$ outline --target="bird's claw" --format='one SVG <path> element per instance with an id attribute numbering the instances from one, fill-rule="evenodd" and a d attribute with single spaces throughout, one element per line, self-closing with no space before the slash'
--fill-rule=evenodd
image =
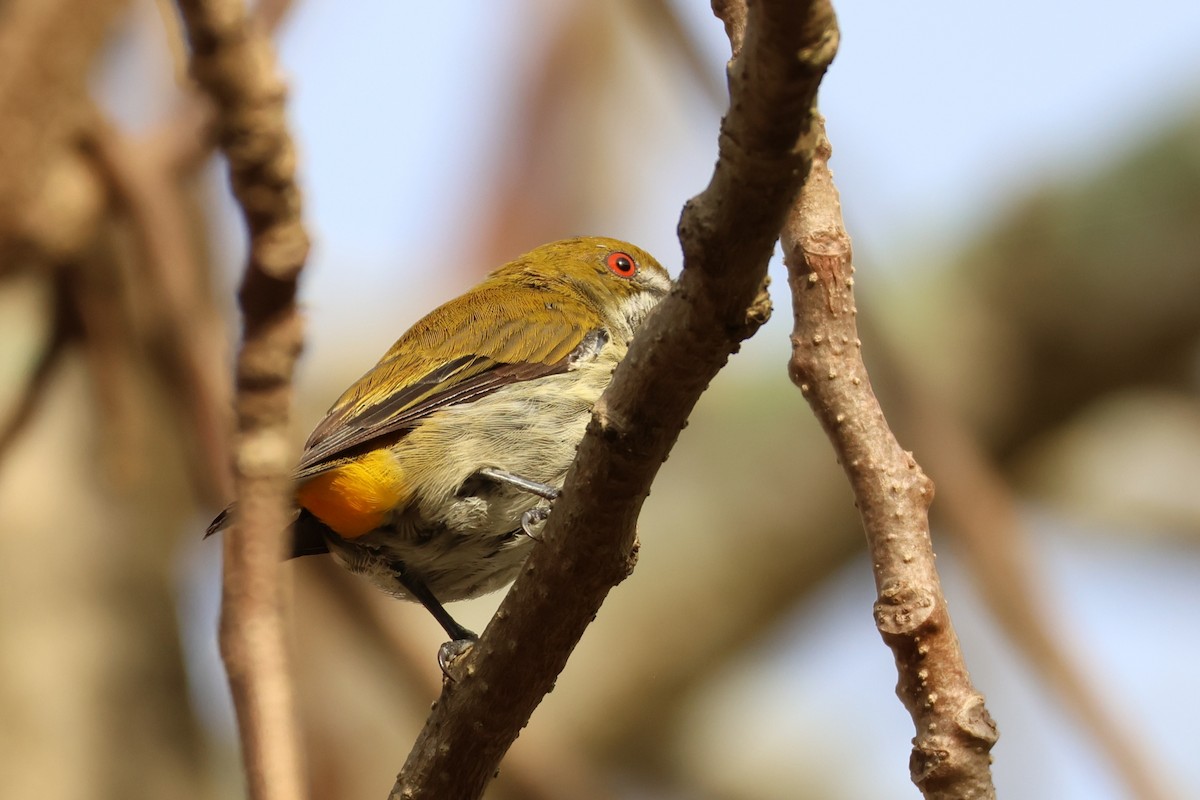
<path id="1" fill-rule="evenodd" d="M 520 525 L 522 530 L 526 536 L 536 541 L 541 541 L 540 531 L 535 533 L 534 528 L 545 522 L 551 512 L 549 506 L 539 506 L 528 510 L 522 514 Z"/>
<path id="2" fill-rule="evenodd" d="M 438 664 L 445 678 L 453 683 L 456 679 L 449 671 L 454 662 L 469 652 L 477 640 L 477 636 L 468 631 L 469 637 L 454 640 L 443 643 L 439 648 L 437 658 Z"/>

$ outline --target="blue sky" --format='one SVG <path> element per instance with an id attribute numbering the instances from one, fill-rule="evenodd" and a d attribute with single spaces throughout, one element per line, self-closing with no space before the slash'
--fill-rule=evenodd
<path id="1" fill-rule="evenodd" d="M 842 45 L 820 95 L 835 150 L 833 163 L 861 271 L 892 273 L 918 259 L 936 263 L 973 234 L 996 210 L 1047 180 L 1079 175 L 1134 146 L 1141 136 L 1200 101 L 1200 2 L 1148 3 L 1135 20 L 1117 3 L 1043 3 L 1027 0 L 988 6 L 946 1 L 919 3 L 839 3 Z M 460 287 L 442 285 L 447 266 L 460 257 L 482 194 L 498 174 L 491 142 L 500 141 L 539 33 L 553 18 L 554 4 L 526 2 L 420 5 L 385 2 L 336 3 L 304 1 L 282 32 L 281 52 L 291 85 L 291 110 L 301 149 L 308 215 L 316 238 L 305 287 L 312 333 L 311 364 L 324 360 L 323 342 L 342 351 L 346 319 L 400 313 L 408 320 Z M 670 270 L 679 269 L 674 229 L 682 201 L 704 188 L 715 153 L 717 111 L 694 99 L 672 109 L 689 115 L 684 125 L 663 114 L 662 124 L 652 181 L 646 181 L 645 166 L 632 163 L 627 177 L 642 195 L 635 214 L 600 232 L 633 239 L 657 254 Z M 677 2 L 719 76 L 727 51 L 723 30 L 703 2 Z M 386 350 L 400 326 L 355 331 L 366 354 Z M 747 360 L 779 357 L 785 336 L 761 336 L 747 345 Z"/>
<path id="2" fill-rule="evenodd" d="M 1000 203 L 1047 178 L 1075 175 L 1109 158 L 1200 97 L 1200 4 L 1186 1 L 1147 3 L 1133 20 L 1128 7 L 1116 3 L 1040 2 L 1025 0 L 989 6 L 946 1 L 918 3 L 838 3 L 842 48 L 821 92 L 845 204 L 858 241 L 881 253 L 922 236 L 958 242 Z M 304 150 L 310 216 L 322 233 L 321 254 L 347 254 L 391 270 L 414 245 L 461 224 L 462 187 L 489 176 L 486 146 L 522 69 L 524 44 L 536 38 L 539 26 L 526 24 L 524 2 L 414 6 L 387 2 L 334 3 L 308 0 L 282 32 L 282 54 L 292 82 L 292 111 Z M 728 48 L 722 29 L 703 2 L 678 2 L 719 72 Z M 712 144 L 678 175 L 655 175 L 675 196 L 668 227 L 672 228 L 678 205 L 710 171 Z M 379 75 L 407 76 L 402 85 L 377 79 Z"/>

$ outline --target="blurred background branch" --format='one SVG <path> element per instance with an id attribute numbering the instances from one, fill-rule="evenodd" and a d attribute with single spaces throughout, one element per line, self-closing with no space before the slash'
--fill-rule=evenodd
<path id="1" fill-rule="evenodd" d="M 300 800 L 308 795 L 303 774 L 302 736 L 293 703 L 291 659 L 283 625 L 282 559 L 291 551 L 290 523 L 294 514 L 292 472 L 295 457 L 289 441 L 295 363 L 303 344 L 303 326 L 296 307 L 297 284 L 310 248 L 302 216 L 296 156 L 284 105 L 286 92 L 267 33 L 255 25 L 242 0 L 178 0 L 191 48 L 189 71 L 217 108 L 216 135 L 228 163 L 231 186 L 249 234 L 248 257 L 238 296 L 244 330 L 236 364 L 235 507 L 230 528 L 223 533 L 223 568 L 220 645 L 236 711 L 249 797 L 253 800 Z M 179 294 L 164 290 L 166 297 L 182 311 Z M 199 364 L 187 354 L 178 359 L 189 366 Z"/>

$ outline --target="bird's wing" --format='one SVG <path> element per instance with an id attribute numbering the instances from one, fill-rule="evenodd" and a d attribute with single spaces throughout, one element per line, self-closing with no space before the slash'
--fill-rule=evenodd
<path id="1" fill-rule="evenodd" d="M 565 371 L 583 354 L 597 351 L 607 339 L 601 330 L 586 324 L 590 317 L 561 296 L 532 308 L 528 298 L 512 298 L 498 292 L 476 291 L 459 300 L 466 305 L 466 313 L 448 314 L 445 306 L 430 314 L 402 336 L 380 362 L 341 397 L 310 436 L 294 476 L 300 480 L 320 473 L 390 437 L 398 438 L 435 410 L 451 405 L 470 402 L 511 384 Z M 441 353 L 443 360 L 436 360 L 429 353 Z"/>

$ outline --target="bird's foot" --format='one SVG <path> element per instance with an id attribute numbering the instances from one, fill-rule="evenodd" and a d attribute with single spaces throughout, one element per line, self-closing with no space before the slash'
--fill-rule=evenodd
<path id="1" fill-rule="evenodd" d="M 453 682 L 457 679 L 451 674 L 450 669 L 454 662 L 465 655 L 471 650 L 478 638 L 473 632 L 463 629 L 462 633 L 466 635 L 444 643 L 439 647 L 437 658 L 439 667 L 447 680 Z"/>
<path id="2" fill-rule="evenodd" d="M 535 541 L 541 541 L 541 532 L 540 527 L 546 520 L 549 516 L 551 510 L 549 506 L 538 506 L 523 513 L 520 524 L 522 532 L 531 539 Z"/>

